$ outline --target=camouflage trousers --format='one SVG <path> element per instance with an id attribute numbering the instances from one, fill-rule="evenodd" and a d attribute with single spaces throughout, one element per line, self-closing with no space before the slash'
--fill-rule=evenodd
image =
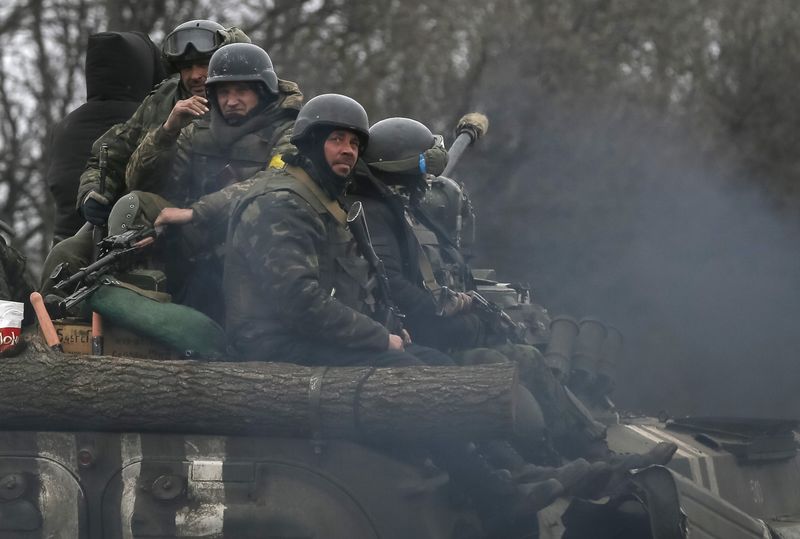
<path id="1" fill-rule="evenodd" d="M 520 380 L 533 396 L 540 406 L 547 430 L 554 444 L 560 453 L 573 457 L 581 454 L 583 446 L 597 440 L 602 440 L 605 435 L 605 427 L 593 419 L 590 413 L 561 383 L 546 364 L 543 355 L 534 346 L 513 344 L 508 343 L 487 348 L 478 348 L 459 351 L 452 354 L 460 364 L 469 365 L 503 362 L 513 362 L 518 365 Z"/>

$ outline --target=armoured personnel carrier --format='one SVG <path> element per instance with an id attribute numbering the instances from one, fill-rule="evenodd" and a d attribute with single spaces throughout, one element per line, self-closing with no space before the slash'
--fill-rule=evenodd
<path id="1" fill-rule="evenodd" d="M 513 406 L 504 400 L 515 377 L 505 371 L 460 369 L 478 374 L 465 385 L 495 394 L 474 404 L 442 391 L 419 392 L 411 399 L 388 391 L 425 381 L 425 370 L 372 387 L 356 372 L 344 377 L 318 368 L 276 373 L 267 365 L 172 360 L 139 362 L 123 356 L 136 355 L 142 344 L 107 341 L 106 357 L 89 357 L 91 329 L 69 330 L 64 325 L 52 345 L 74 345 L 82 355 L 73 356 L 48 349 L 37 335 L 27 334 L 28 349 L 18 356 L 4 359 L 4 375 L 0 385 L 0 537 L 17 539 L 48 538 L 410 538 L 453 539 L 486 537 L 469 504 L 441 470 L 386 441 L 424 439 L 447 422 L 452 432 L 499 435 L 513 423 Z M 574 388 L 578 399 L 608 426 L 608 445 L 619 452 L 643 452 L 662 440 L 677 443 L 679 450 L 669 466 L 634 470 L 614 495 L 599 500 L 561 499 L 539 513 L 539 538 L 800 538 L 800 481 L 796 424 L 784 421 L 689 418 L 674 420 L 629 416 L 611 403 L 615 357 L 621 345 L 621 334 L 595 320 L 550 319 L 547 311 L 533 303 L 525 287 L 498 282 L 493 271 L 475 271 L 479 293 L 515 323 L 527 323 L 530 342 L 542 348 L 552 369 Z M 462 202 L 452 222 L 461 229 L 470 221 L 468 202 L 455 181 L 441 177 L 432 183 L 432 203 L 451 197 Z M 464 409 L 447 417 L 430 417 L 438 402 L 459 402 Z M 114 356 L 114 346 L 130 346 Z M 445 401 L 425 400 L 432 394 Z M 486 402 L 501 402 L 493 409 Z"/>

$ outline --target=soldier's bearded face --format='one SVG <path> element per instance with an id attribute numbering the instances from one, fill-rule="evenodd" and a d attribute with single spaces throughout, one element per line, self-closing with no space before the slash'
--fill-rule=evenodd
<path id="1" fill-rule="evenodd" d="M 195 63 L 191 65 L 180 68 L 180 79 L 185 88 L 192 94 L 201 97 L 206 97 L 205 87 L 205 83 L 208 73 L 208 63 Z"/>
<path id="2" fill-rule="evenodd" d="M 216 89 L 217 101 L 221 114 L 227 122 L 234 125 L 245 118 L 259 103 L 259 97 L 256 91 L 249 84 L 241 82 L 232 82 L 230 83 L 220 83 Z"/>
<path id="3" fill-rule="evenodd" d="M 344 177 L 348 176 L 352 170 L 357 160 L 360 144 L 360 140 L 356 133 L 346 130 L 335 130 L 326 139 L 324 145 L 324 154 L 327 162 L 335 174 Z"/>

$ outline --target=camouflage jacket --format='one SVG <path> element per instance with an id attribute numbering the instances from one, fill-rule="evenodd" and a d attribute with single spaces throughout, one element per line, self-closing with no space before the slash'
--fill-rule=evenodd
<path id="1" fill-rule="evenodd" d="M 180 84 L 179 74 L 174 74 L 156 86 L 127 121 L 113 126 L 94 142 L 86 168 L 81 176 L 76 205 L 79 210 L 86 196 L 92 191 L 99 192 L 100 169 L 99 164 L 100 149 L 103 143 L 108 145 L 107 173 L 104 192 L 99 194 L 112 204 L 126 192 L 125 181 L 125 171 L 130 158 L 147 133 L 163 124 L 177 101 L 188 98 L 191 94 Z M 225 44 L 231 43 L 250 42 L 249 37 L 237 27 L 231 27 L 226 30 Z"/>
<path id="2" fill-rule="evenodd" d="M 386 351 L 389 338 L 389 330 L 368 316 L 374 304 L 371 293 L 372 283 L 368 264 L 358 253 L 357 245 L 344 224 L 345 215 L 340 206 L 325 195 L 301 169 L 287 167 L 282 169 L 270 169 L 257 175 L 252 190 L 236 204 L 231 217 L 224 280 L 226 311 L 226 330 L 233 348 L 245 359 L 277 358 L 289 362 L 303 360 L 293 356 L 293 343 L 301 342 L 344 347 L 355 350 Z"/>
<path id="3" fill-rule="evenodd" d="M 294 120 L 302 104 L 303 95 L 295 82 L 279 80 L 279 98 L 241 129 L 215 132 L 213 123 L 223 121 L 221 117 L 212 112 L 212 118 L 193 122 L 177 136 L 171 136 L 161 126 L 147 134 L 128 163 L 126 178 L 127 189 L 154 192 L 182 207 L 194 209 L 193 226 L 210 230 L 224 230 L 232 201 L 247 191 L 251 182 L 241 182 L 267 166 L 275 156 L 279 156 L 293 148 L 289 141 Z M 236 134 L 229 140 L 220 140 L 220 134 Z"/>
<path id="4" fill-rule="evenodd" d="M 136 148 L 149 130 L 157 128 L 165 121 L 177 101 L 190 96 L 183 88 L 176 74 L 161 83 L 148 95 L 130 119 L 123 123 L 113 126 L 93 143 L 91 156 L 81 177 L 76 206 L 79 210 L 84 199 L 91 191 L 99 192 L 100 169 L 99 164 L 100 149 L 104 143 L 108 145 L 107 173 L 105 187 L 102 196 L 112 203 L 125 193 L 125 171 L 127 163 Z"/>

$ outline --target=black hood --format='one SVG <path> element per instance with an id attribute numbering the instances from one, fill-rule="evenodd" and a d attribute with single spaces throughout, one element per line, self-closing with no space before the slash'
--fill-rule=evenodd
<path id="1" fill-rule="evenodd" d="M 146 34 L 139 32 L 104 32 L 91 35 L 88 40 L 88 46 L 86 56 L 86 75 L 87 101 L 100 100 L 133 101 L 139 102 L 166 76 L 159 50 Z"/>

